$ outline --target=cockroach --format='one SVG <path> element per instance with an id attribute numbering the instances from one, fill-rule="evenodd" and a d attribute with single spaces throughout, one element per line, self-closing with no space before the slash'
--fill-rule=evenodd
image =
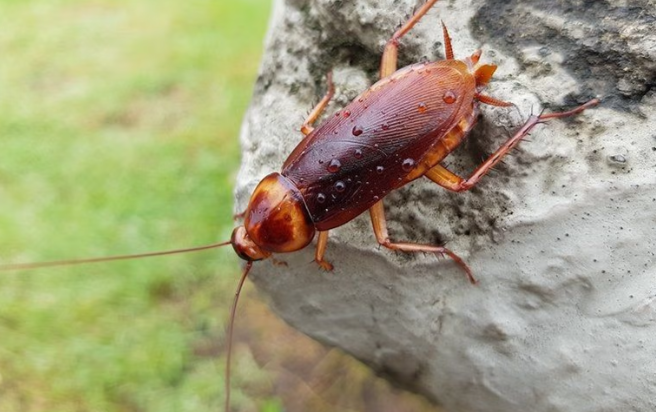
<path id="1" fill-rule="evenodd" d="M 471 189 L 537 125 L 551 119 L 571 116 L 599 103 L 597 98 L 568 111 L 530 116 L 523 126 L 465 179 L 441 165 L 442 160 L 460 145 L 475 125 L 481 104 L 504 107 L 513 105 L 483 93 L 498 66 L 491 64 L 480 64 L 481 49 L 461 60 L 455 60 L 448 29 L 442 24 L 445 47 L 445 60 L 414 64 L 397 70 L 399 41 L 428 11 L 438 0 L 428 0 L 391 36 L 384 49 L 380 66 L 380 80 L 362 93 L 351 103 L 317 127 L 313 126 L 335 94 L 331 73 L 327 77 L 327 91 L 299 129 L 305 137 L 284 162 L 281 171 L 269 174 L 257 185 L 243 214 L 244 224 L 235 228 L 229 241 L 193 248 L 120 256 L 1 266 L 0 271 L 118 260 L 196 251 L 232 245 L 237 255 L 246 262 L 232 302 L 228 332 L 225 411 L 229 411 L 232 341 L 237 305 L 241 289 L 254 262 L 271 258 L 273 254 L 295 252 L 306 247 L 317 237 L 315 261 L 323 270 L 330 271 L 334 268 L 324 257 L 330 230 L 343 225 L 368 210 L 377 242 L 388 249 L 406 252 L 423 252 L 449 256 L 464 272 L 472 285 L 477 282 L 467 264 L 455 253 L 443 246 L 392 241 L 388 235 L 383 199 L 389 193 L 421 177 L 425 177 L 448 190 L 459 192 Z"/>

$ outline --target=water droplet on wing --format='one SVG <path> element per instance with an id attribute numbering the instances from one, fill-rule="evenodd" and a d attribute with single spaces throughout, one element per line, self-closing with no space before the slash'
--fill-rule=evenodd
<path id="1" fill-rule="evenodd" d="M 456 100 L 456 94 L 452 91 L 448 91 L 444 93 L 443 98 L 444 102 L 448 104 L 451 104 L 455 102 Z"/>
<path id="2" fill-rule="evenodd" d="M 413 169 L 415 163 L 414 159 L 408 158 L 406 158 L 402 163 L 402 169 L 407 172 Z"/>
<path id="3" fill-rule="evenodd" d="M 329 172 L 334 173 L 338 172 L 341 168 L 341 162 L 337 159 L 332 159 L 329 164 L 327 168 Z"/>

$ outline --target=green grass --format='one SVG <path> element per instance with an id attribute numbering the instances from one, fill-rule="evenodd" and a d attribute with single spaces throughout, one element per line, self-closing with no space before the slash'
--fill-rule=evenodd
<path id="1" fill-rule="evenodd" d="M 238 138 L 239 125 L 251 94 L 269 10 L 269 0 L 0 0 L 0 262 L 6 263 L 141 252 L 197 245 L 228 239 L 232 226 L 232 183 L 239 163 Z M 0 411 L 219 411 L 223 396 L 223 335 L 228 307 L 239 270 L 231 249 L 181 256 L 0 274 Z M 251 400 L 236 388 L 233 403 L 244 410 L 276 410 L 274 399 Z M 253 366 L 238 380 L 245 388 L 266 380 Z"/>

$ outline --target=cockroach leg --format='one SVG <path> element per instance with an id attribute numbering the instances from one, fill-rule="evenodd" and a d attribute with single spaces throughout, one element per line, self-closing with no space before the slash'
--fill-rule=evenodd
<path id="1" fill-rule="evenodd" d="M 335 90 L 334 85 L 332 79 L 332 71 L 327 74 L 326 83 L 327 81 L 327 89 L 326 93 L 319 103 L 313 108 L 308 117 L 303 124 L 300 130 L 306 136 L 311 133 L 314 129 L 312 125 L 322 113 L 334 95 Z"/>
<path id="2" fill-rule="evenodd" d="M 542 123 L 546 120 L 557 118 L 561 118 L 571 116 L 580 113 L 586 109 L 596 105 L 600 103 L 599 99 L 595 98 L 575 108 L 568 111 L 562 112 L 557 112 L 545 114 L 541 113 L 538 117 L 538 123 Z M 528 133 L 529 129 L 526 133 Z"/>
<path id="3" fill-rule="evenodd" d="M 413 16 L 402 26 L 395 32 L 386 45 L 382 56 L 380 70 L 380 77 L 383 78 L 388 76 L 395 72 L 397 68 L 398 48 L 399 41 L 428 11 L 438 0 L 428 0 L 425 4 L 421 6 Z"/>
<path id="4" fill-rule="evenodd" d="M 316 263 L 320 265 L 320 267 L 327 271 L 332 271 L 334 266 L 330 263 L 324 260 L 324 255 L 326 250 L 328 237 L 328 231 L 319 231 L 317 239 L 317 246 L 315 254 L 315 259 Z"/>
<path id="5" fill-rule="evenodd" d="M 437 164 L 427 171 L 424 176 L 446 189 L 452 191 L 457 192 L 465 190 L 463 186 L 464 179 L 439 164 Z"/>
<path id="6" fill-rule="evenodd" d="M 485 104 L 494 106 L 499 107 L 509 107 L 515 105 L 512 103 L 500 100 L 490 96 L 485 95 L 478 93 L 480 94 L 476 94 L 476 99 L 480 102 Z"/>
<path id="7" fill-rule="evenodd" d="M 379 244 L 389 249 L 401 251 L 409 253 L 414 252 L 423 252 L 436 254 L 438 256 L 443 255 L 447 255 L 461 267 L 465 272 L 468 279 L 472 284 L 476 284 L 477 280 L 473 276 L 471 271 L 467 264 L 457 255 L 450 250 L 441 246 L 400 242 L 392 242 L 389 237 L 387 227 L 383 202 L 379 201 L 369 209 L 375 235 Z"/>
<path id="8" fill-rule="evenodd" d="M 465 191 L 470 189 L 479 182 L 479 180 L 501 161 L 503 157 L 511 150 L 537 125 L 551 119 L 571 116 L 579 113 L 586 109 L 599 103 L 599 99 L 593 99 L 588 102 L 574 109 L 567 111 L 538 115 L 540 116 L 531 115 L 528 120 L 520 130 L 512 137 L 508 140 L 484 162 L 479 166 L 469 178 L 465 179 L 455 174 L 439 164 L 428 170 L 424 175 L 425 176 L 446 189 L 457 192 Z"/>

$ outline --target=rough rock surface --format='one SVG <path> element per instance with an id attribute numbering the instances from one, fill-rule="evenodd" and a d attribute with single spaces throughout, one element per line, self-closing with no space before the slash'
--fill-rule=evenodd
<path id="1" fill-rule="evenodd" d="M 340 347 L 400 385 L 423 394 L 449 411 L 473 412 L 554 411 L 656 411 L 656 49 L 656 2 L 649 0 L 624 1 L 462 0 L 440 2 L 402 42 L 400 65 L 443 57 L 440 18 L 449 26 L 457 58 L 483 47 L 483 60 L 500 65 L 487 93 L 518 105 L 510 109 L 485 107 L 477 128 L 446 164 L 464 176 L 521 124 L 531 110 L 567 108 L 596 94 L 604 99 L 603 104 L 575 118 L 541 125 L 499 168 L 470 193 L 450 193 L 423 178 L 384 198 L 392 239 L 422 242 L 445 243 L 468 262 L 481 284 L 472 287 L 454 263 L 428 255 L 396 254 L 377 246 L 367 214 L 331 232 L 326 258 L 336 266 L 333 273 L 322 272 L 312 261 L 315 248 L 277 257 L 289 263 L 285 268 L 266 261 L 255 265 L 251 277 L 277 313 L 292 325 L 324 343 Z M 299 127 L 307 113 L 324 93 L 326 71 L 334 69 L 337 94 L 326 113 L 337 111 L 375 80 L 384 42 L 420 2 L 413 0 L 277 0 L 261 72 L 241 136 L 244 154 L 236 192 L 238 209 L 243 210 L 259 178 L 278 169 L 301 137 Z"/>

